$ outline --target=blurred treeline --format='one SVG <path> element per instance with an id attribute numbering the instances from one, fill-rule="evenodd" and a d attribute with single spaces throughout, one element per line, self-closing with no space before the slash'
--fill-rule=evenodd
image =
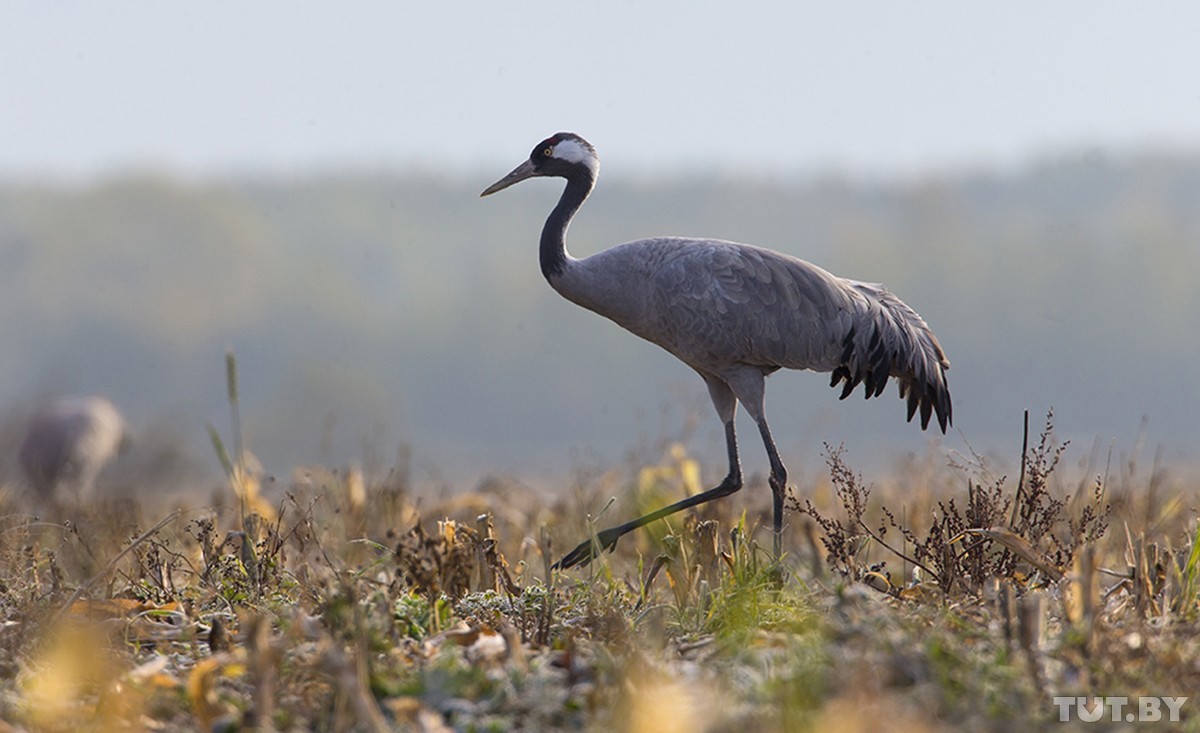
<path id="1" fill-rule="evenodd" d="M 557 297 L 540 278 L 535 249 L 542 222 L 558 196 L 559 184 L 538 181 L 481 201 L 477 193 L 505 170 L 455 180 L 419 172 L 342 172 L 286 178 L 199 180 L 156 174 L 127 174 L 89 183 L 3 182 L 0 194 L 0 407 L 16 416 L 48 394 L 103 392 L 119 403 L 137 430 L 201 468 L 215 470 L 203 424 L 226 425 L 223 354 L 232 347 L 239 358 L 246 439 L 270 472 L 285 473 L 295 464 L 361 462 L 385 472 L 410 448 L 415 471 L 453 479 L 490 471 L 551 476 L 572 464 L 618 460 L 624 451 L 699 419 L 694 450 L 723 471 L 720 431 L 699 380 L 669 356 Z M 883 282 L 926 317 L 951 357 L 956 429 L 945 441 L 954 449 L 1016 453 L 1021 411 L 1055 409 L 1058 432 L 1104 452 L 1111 443 L 1128 452 L 1139 438 L 1175 462 L 1195 463 L 1200 438 L 1200 158 L 1183 154 L 1114 158 L 1093 153 L 1047 159 L 1014 171 L 946 173 L 904 180 L 866 181 L 827 176 L 788 179 L 689 174 L 635 180 L 607 171 L 568 236 L 573 255 L 583 256 L 628 239 L 663 234 L 711 236 L 756 243 L 803 257 L 849 278 Z M 788 462 L 820 470 L 820 440 L 846 444 L 851 460 L 864 465 L 922 450 L 930 437 L 903 423 L 903 407 L 892 389 L 879 401 L 838 403 L 824 376 L 781 374 L 769 381 L 768 413 Z M 743 429 L 746 467 L 755 472 L 764 462 L 751 430 Z"/>

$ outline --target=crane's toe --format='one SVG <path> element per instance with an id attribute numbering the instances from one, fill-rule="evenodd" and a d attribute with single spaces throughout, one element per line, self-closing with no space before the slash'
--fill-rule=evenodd
<path id="1" fill-rule="evenodd" d="M 578 565 L 582 566 L 586 565 L 603 551 L 613 551 L 621 534 L 614 529 L 598 532 L 594 539 L 590 538 L 580 544 L 551 567 L 560 570 L 564 570 Z"/>

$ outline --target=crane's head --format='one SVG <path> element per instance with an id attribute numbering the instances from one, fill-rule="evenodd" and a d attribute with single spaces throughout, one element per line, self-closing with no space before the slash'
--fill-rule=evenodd
<path id="1" fill-rule="evenodd" d="M 593 183 L 598 170 L 599 162 L 595 150 L 591 144 L 577 134 L 568 132 L 560 132 L 544 140 L 535 146 L 529 158 L 507 175 L 483 191 L 481 196 L 486 196 L 504 189 L 514 184 L 531 177 L 554 176 L 566 178 L 586 177 Z"/>

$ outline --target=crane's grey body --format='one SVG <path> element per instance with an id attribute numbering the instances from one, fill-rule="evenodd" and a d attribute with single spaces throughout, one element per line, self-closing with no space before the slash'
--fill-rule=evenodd
<path id="1" fill-rule="evenodd" d="M 61 498 L 76 498 L 87 502 L 93 497 L 95 481 L 100 472 L 118 453 L 126 437 L 126 424 L 117 408 L 104 397 L 79 397 L 59 400 L 45 406 L 31 417 L 18 456 L 23 471 L 39 496 L 49 501 Z"/>
<path id="2" fill-rule="evenodd" d="M 866 398 L 881 394 L 889 378 L 896 378 L 910 418 L 920 411 L 923 429 L 934 414 L 943 432 L 951 421 L 951 401 L 944 374 L 950 363 L 923 318 L 880 285 L 842 279 L 804 260 L 759 247 L 713 239 L 657 238 L 629 242 L 579 260 L 565 251 L 566 227 L 593 187 L 599 166 L 592 146 L 574 133 L 560 133 L 540 143 L 525 163 L 483 192 L 486 196 L 532 176 L 565 177 L 567 186 L 543 228 L 540 247 L 541 270 L 552 287 L 570 301 L 606 317 L 635 334 L 665 349 L 701 374 L 726 431 L 730 471 L 719 486 L 598 534 L 596 544 L 586 541 L 558 562 L 561 568 L 588 561 L 602 548 L 611 548 L 623 534 L 669 514 L 737 491 L 742 484 L 734 423 L 736 407 L 740 401 L 757 424 L 771 463 L 770 483 L 774 496 L 775 548 L 779 551 L 786 472 L 772 440 L 763 409 L 765 376 L 782 368 L 832 372 L 831 386 L 843 382 L 843 399 L 861 382 Z"/>
<path id="3" fill-rule="evenodd" d="M 861 365 L 880 365 L 889 376 L 926 381 L 949 365 L 923 318 L 881 286 L 839 278 L 811 263 L 767 249 L 720 240 L 661 238 L 626 243 L 581 260 L 574 260 L 549 283 L 567 299 L 608 318 L 637 335 L 659 345 L 702 374 L 718 376 L 732 368 L 754 367 L 766 374 L 782 368 L 830 372 L 844 365 L 849 340 L 849 372 Z M 873 359 L 872 352 L 880 343 L 884 349 Z"/>

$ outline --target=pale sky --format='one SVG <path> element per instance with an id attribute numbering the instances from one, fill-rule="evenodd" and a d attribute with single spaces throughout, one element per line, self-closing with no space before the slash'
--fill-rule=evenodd
<path id="1" fill-rule="evenodd" d="M 22 2 L 5 4 L 0 32 L 0 178 L 96 176 L 135 166 L 204 175 L 249 171 L 288 173 L 345 165 L 445 167 L 455 174 L 514 166 L 539 139 L 561 129 L 576 130 L 597 145 L 608 170 L 669 172 L 677 166 L 791 173 L 835 169 L 870 175 L 902 175 L 961 165 L 1012 165 L 1063 149 L 1200 148 L 1200 3 L 1060 2 L 639 2 L 162 2 Z"/>

